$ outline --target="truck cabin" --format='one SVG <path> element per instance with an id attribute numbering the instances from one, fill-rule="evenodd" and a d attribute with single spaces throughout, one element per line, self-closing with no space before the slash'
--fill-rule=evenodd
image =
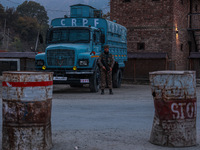
<path id="1" fill-rule="evenodd" d="M 55 28 L 51 28 L 48 30 L 46 42 L 47 45 L 53 44 L 68 43 L 88 43 L 88 44 L 90 43 L 99 44 L 103 44 L 105 41 L 105 35 L 100 29 L 92 27 L 57 27 Z"/>
<path id="2" fill-rule="evenodd" d="M 105 31 L 102 27 L 102 29 L 95 27 L 99 24 L 98 19 L 92 19 L 95 18 L 102 18 L 102 11 L 94 8 L 88 5 L 78 4 L 70 6 L 71 11 L 70 12 L 70 18 L 57 19 L 53 20 L 51 24 L 52 28 L 49 29 L 46 39 L 47 45 L 58 43 L 88 43 L 93 42 L 96 44 L 99 42 L 103 44 L 104 44 L 105 40 Z"/>

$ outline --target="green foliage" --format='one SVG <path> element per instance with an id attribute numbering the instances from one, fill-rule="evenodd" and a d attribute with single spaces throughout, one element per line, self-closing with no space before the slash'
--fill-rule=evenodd
<path id="1" fill-rule="evenodd" d="M 40 4 L 33 1 L 26 1 L 24 2 L 20 5 L 17 7 L 17 11 L 21 16 L 25 16 L 33 18 L 37 18 L 39 24 L 46 24 L 48 23 L 48 19 L 49 19 L 47 15 L 47 13 L 43 5 L 42 7 Z"/>
<path id="2" fill-rule="evenodd" d="M 19 17 L 16 24 L 16 28 L 18 33 L 20 33 L 20 38 L 24 41 L 33 41 L 33 39 L 35 39 L 37 35 L 38 29 L 39 31 L 39 26 L 36 19 L 34 19 L 26 16 L 24 17 Z"/>
<path id="3" fill-rule="evenodd" d="M 4 12 L 4 8 L 2 4 L 0 4 L 0 13 Z"/>
<path id="4" fill-rule="evenodd" d="M 23 45 L 19 37 L 15 37 L 14 40 L 11 45 L 13 48 L 14 46 L 17 51 L 22 51 L 23 47 Z"/>
<path id="5" fill-rule="evenodd" d="M 0 21 L 0 25 L 4 24 L 3 23 L 3 18 L 5 18 L 5 15 L 4 8 L 0 3 L 0 19 L 1 17 Z"/>
<path id="6" fill-rule="evenodd" d="M 48 17 L 45 8 L 38 3 L 31 1 L 26 1 L 17 7 L 17 9 L 11 8 L 4 9 L 4 8 L 0 3 L 0 34 L 3 36 L 0 36 L 0 49 L 5 49 L 6 45 L 2 43 L 1 37 L 5 37 L 2 33 L 5 31 L 7 38 L 9 35 L 9 49 L 11 49 L 15 51 L 29 51 L 32 49 L 34 49 L 38 33 L 42 34 L 42 36 L 46 35 L 46 32 L 48 28 Z M 38 43 L 38 48 L 42 49 L 46 46 L 43 44 Z M 6 27 L 5 29 L 4 31 L 4 27 Z"/>
<path id="7" fill-rule="evenodd" d="M 6 26 L 7 28 L 11 28 L 15 27 L 16 22 L 18 18 L 18 14 L 15 10 L 14 8 L 9 8 L 5 10 L 5 15 L 4 24 L 6 19 Z"/>

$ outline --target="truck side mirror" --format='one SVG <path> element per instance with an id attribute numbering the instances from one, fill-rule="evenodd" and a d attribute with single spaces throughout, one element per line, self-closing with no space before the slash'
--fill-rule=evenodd
<path id="1" fill-rule="evenodd" d="M 51 40 L 52 42 L 52 38 L 53 34 L 51 30 L 52 29 L 48 29 L 46 35 L 46 44 L 48 44 Z"/>
<path id="2" fill-rule="evenodd" d="M 103 34 L 101 34 L 101 39 L 100 39 L 102 44 L 106 43 L 105 42 L 105 35 Z"/>

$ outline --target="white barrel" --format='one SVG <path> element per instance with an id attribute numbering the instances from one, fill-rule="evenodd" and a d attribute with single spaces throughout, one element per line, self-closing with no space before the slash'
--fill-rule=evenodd
<path id="1" fill-rule="evenodd" d="M 196 116 L 197 112 L 196 93 L 196 73 L 193 71 L 159 71 L 150 73 L 150 78 L 152 93 L 154 99 L 155 113 L 150 140 L 151 143 L 158 145 L 172 147 L 183 147 L 192 146 L 196 145 Z"/>
<path id="2" fill-rule="evenodd" d="M 34 149 L 39 150 L 47 150 L 52 147 L 51 126 L 51 114 L 52 102 L 53 80 L 53 73 L 45 72 L 3 72 L 2 90 L 3 118 L 3 128 L 2 149 L 7 150 L 30 150 Z"/>

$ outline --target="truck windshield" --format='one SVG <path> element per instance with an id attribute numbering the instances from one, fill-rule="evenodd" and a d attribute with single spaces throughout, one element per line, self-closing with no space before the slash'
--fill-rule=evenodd
<path id="1" fill-rule="evenodd" d="M 68 29 L 64 28 L 66 29 L 56 29 L 50 30 L 47 36 L 48 36 L 47 38 L 47 42 L 48 44 L 55 43 L 89 43 L 90 39 L 90 31 L 87 29 Z"/>

